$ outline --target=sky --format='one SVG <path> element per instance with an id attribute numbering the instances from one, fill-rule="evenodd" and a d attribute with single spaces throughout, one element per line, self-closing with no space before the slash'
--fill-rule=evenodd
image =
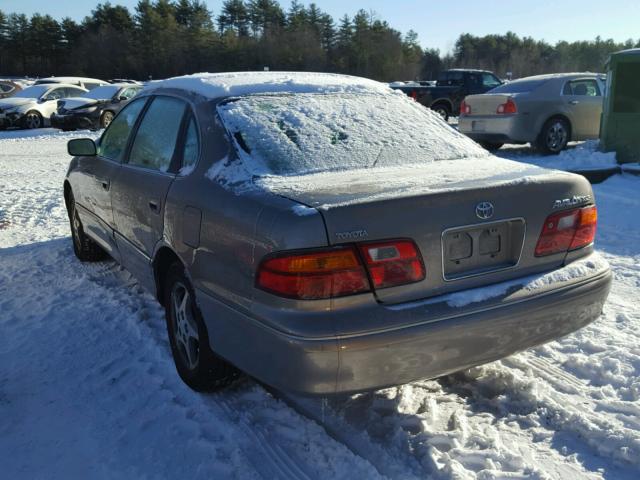
<path id="1" fill-rule="evenodd" d="M 618 41 L 640 38 L 638 23 L 640 19 L 640 0 L 439 0 L 435 1 L 419 0 L 363 0 L 347 2 L 343 0 L 315 0 L 317 5 L 337 20 L 345 14 L 351 16 L 360 8 L 377 13 L 379 18 L 388 21 L 392 27 L 405 33 L 411 29 L 415 30 L 423 47 L 436 48 L 445 53 L 452 50 L 456 40 L 461 33 L 470 33 L 476 35 L 503 34 L 510 30 L 521 36 L 528 36 L 553 43 L 560 41 L 592 40 L 598 35 Z M 35 13 L 49 14 L 58 19 L 67 16 L 79 21 L 92 10 L 99 1 L 57 0 L 0 0 L 0 9 L 6 13 L 24 13 L 28 15 Z M 219 13 L 222 0 L 204 0 L 215 16 Z M 123 4 L 133 10 L 138 0 L 112 0 L 111 4 Z M 280 0 L 280 4 L 286 9 L 290 4 L 290 0 Z"/>

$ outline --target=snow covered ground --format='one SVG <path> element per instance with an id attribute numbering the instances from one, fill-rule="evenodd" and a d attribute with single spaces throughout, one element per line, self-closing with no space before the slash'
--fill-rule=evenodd
<path id="1" fill-rule="evenodd" d="M 543 156 L 535 153 L 529 145 L 506 145 L 501 149 L 496 152 L 498 156 L 509 159 L 534 164 L 546 168 L 559 169 L 573 171 L 583 171 L 595 169 L 603 169 L 617 167 L 615 151 L 606 153 L 598 151 L 599 141 L 595 140 L 588 140 L 590 141 L 572 143 L 569 148 L 563 151 L 558 155 Z"/>
<path id="2" fill-rule="evenodd" d="M 303 399 L 270 392 L 249 379 L 222 393 L 200 395 L 183 386 L 173 368 L 161 309 L 150 295 L 143 293 L 129 274 L 110 261 L 83 265 L 73 256 L 60 188 L 69 159 L 65 141 L 73 135 L 42 129 L 39 133 L 0 132 L 0 434 L 0 477 L 13 479 L 124 478 L 219 478 L 358 479 L 362 478 L 509 479 L 637 479 L 640 474 L 640 220 L 640 177 L 618 175 L 595 187 L 600 213 L 598 247 L 614 269 L 615 283 L 603 316 L 591 326 L 562 340 L 459 375 L 328 401 Z M 589 144 L 572 149 L 570 156 L 591 156 Z M 547 162 L 522 149 L 510 153 L 540 163 Z"/>

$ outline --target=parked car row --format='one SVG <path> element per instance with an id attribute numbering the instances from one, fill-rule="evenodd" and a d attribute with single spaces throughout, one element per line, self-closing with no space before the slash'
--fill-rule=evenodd
<path id="1" fill-rule="evenodd" d="M 569 142 L 598 138 L 606 81 L 605 75 L 590 73 L 570 73 L 543 75 L 524 78 L 509 82 L 504 82 L 491 72 L 481 70 L 455 69 L 441 73 L 435 86 L 425 82 L 393 82 L 389 87 L 402 91 L 423 105 L 436 111 L 445 121 L 455 112 L 460 114 L 458 130 L 490 150 L 496 150 L 506 143 L 524 144 L 530 143 L 544 154 L 556 154 L 566 148 Z"/>
<path id="2" fill-rule="evenodd" d="M 0 81 L 0 91 L 12 88 L 4 98 L 0 98 L 0 130 L 12 127 L 33 129 L 50 126 L 67 130 L 82 128 L 95 129 L 106 127 L 122 107 L 142 89 L 142 85 L 137 82 L 110 83 L 102 80 L 78 77 L 53 77 L 36 80 L 32 86 L 23 87 L 16 82 Z"/>

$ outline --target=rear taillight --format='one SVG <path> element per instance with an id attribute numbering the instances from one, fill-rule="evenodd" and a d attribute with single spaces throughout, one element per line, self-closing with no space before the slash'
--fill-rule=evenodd
<path id="1" fill-rule="evenodd" d="M 504 103 L 499 105 L 496 112 L 498 114 L 516 114 L 517 112 L 517 107 L 514 101 L 510 98 Z"/>
<path id="2" fill-rule="evenodd" d="M 409 240 L 403 240 L 389 242 L 364 244 L 359 246 L 361 252 L 373 283 L 374 288 L 384 288 L 422 281 L 425 277 L 425 268 L 420 254 L 414 242 Z"/>
<path id="3" fill-rule="evenodd" d="M 370 285 L 364 268 L 354 247 L 341 248 L 305 253 L 284 254 L 268 258 L 262 262 L 259 268 L 257 278 L 257 284 L 259 288 L 281 296 L 299 299 L 326 299 L 370 291 Z"/>
<path id="4" fill-rule="evenodd" d="M 417 101 L 417 90 L 416 92 L 415 90 L 411 92 L 410 97 L 415 101 Z"/>
<path id="5" fill-rule="evenodd" d="M 267 257 L 260 265 L 257 275 L 257 287 L 280 296 L 305 300 L 334 298 L 371 291 L 372 287 L 378 289 L 418 282 L 425 278 L 425 267 L 416 245 L 410 240 L 394 241 L 362 244 L 331 249 L 291 253 L 285 252 Z"/>
<path id="6" fill-rule="evenodd" d="M 591 244 L 595 238 L 597 223 L 597 210 L 595 206 L 589 207 L 557 213 L 549 216 L 546 220 L 536 247 L 535 254 L 537 257 L 560 253 L 581 248 Z"/>
<path id="7" fill-rule="evenodd" d="M 463 100 L 460 107 L 460 115 L 470 115 L 471 113 L 471 108 L 469 104 L 468 104 Z"/>

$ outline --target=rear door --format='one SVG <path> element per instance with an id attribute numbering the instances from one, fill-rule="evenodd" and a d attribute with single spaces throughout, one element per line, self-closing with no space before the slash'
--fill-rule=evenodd
<path id="1" fill-rule="evenodd" d="M 602 111 L 603 99 L 600 87 L 596 79 L 589 78 L 583 79 L 572 80 L 565 83 L 562 97 L 572 118 L 573 140 L 592 138 L 597 138 L 599 134 L 600 117 Z"/>
<path id="2" fill-rule="evenodd" d="M 131 141 L 126 159 L 112 187 L 112 204 L 116 229 L 116 239 L 122 258 L 123 265 L 146 286 L 150 289 L 154 287 L 150 261 L 157 243 L 162 239 L 164 224 L 165 200 L 170 186 L 174 179 L 178 161 L 176 146 L 188 106 L 182 99 L 166 96 L 155 96 L 147 106 L 135 130 L 134 137 Z"/>

